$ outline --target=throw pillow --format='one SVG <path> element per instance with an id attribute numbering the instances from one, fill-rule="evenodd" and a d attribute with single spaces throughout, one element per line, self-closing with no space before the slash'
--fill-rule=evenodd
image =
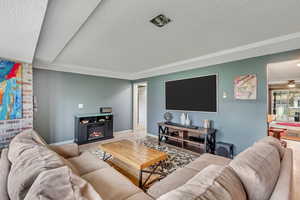
<path id="1" fill-rule="evenodd" d="M 261 143 L 266 143 L 271 145 L 275 147 L 278 151 L 280 155 L 281 160 L 282 159 L 284 155 L 285 151 L 285 150 L 282 146 L 280 142 L 280 140 L 278 140 L 278 139 L 271 136 L 267 136 L 269 137 L 264 137 L 264 138 L 260 140 L 256 143 L 253 145 Z"/>
<path id="2" fill-rule="evenodd" d="M 167 193 L 159 198 L 158 200 L 193 200 L 237 200 L 235 199 L 243 200 L 247 199 L 243 186 L 238 177 L 232 169 L 228 166 L 210 165 L 201 171 L 194 177 L 182 186 L 172 191 Z"/>
<path id="3" fill-rule="evenodd" d="M 73 200 L 77 199 L 78 200 L 101 200 L 101 198 L 91 185 L 83 179 L 76 175 L 72 173 L 72 172 L 69 168 L 65 166 L 66 167 L 62 167 L 42 172 L 37 178 L 31 187 L 24 200 L 43 200 L 54 199 Z"/>
<path id="4" fill-rule="evenodd" d="M 231 166 L 238 175 L 243 184 L 247 194 L 249 200 L 268 200 L 276 184 L 280 171 L 280 157 L 277 149 L 273 146 L 266 143 L 257 143 L 257 144 L 249 148 L 234 158 L 229 165 Z"/>
<path id="5" fill-rule="evenodd" d="M 10 199 L 19 200 L 23 200 L 25 197 L 29 189 L 35 180 L 41 172 L 51 169 L 57 168 L 65 165 L 62 159 L 54 152 L 48 149 L 47 147 L 35 144 L 31 145 L 27 144 L 26 150 L 23 151 L 12 164 L 10 172 L 8 178 L 8 191 Z"/>
<path id="6" fill-rule="evenodd" d="M 24 131 L 20 133 L 13 138 L 9 145 L 9 148 L 8 157 L 11 163 L 13 163 L 18 160 L 18 157 L 24 152 L 26 152 L 26 150 L 31 149 L 33 145 L 38 145 L 38 144 L 32 137 L 31 132 L 27 131 Z"/>

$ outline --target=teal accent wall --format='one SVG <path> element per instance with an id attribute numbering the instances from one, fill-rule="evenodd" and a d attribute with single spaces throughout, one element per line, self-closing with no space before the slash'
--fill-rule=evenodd
<path id="1" fill-rule="evenodd" d="M 74 116 L 78 114 L 95 113 L 99 112 L 99 107 L 113 107 L 114 119 L 114 131 L 119 131 L 132 129 L 132 81 L 124 80 L 92 76 L 61 72 L 51 71 L 39 69 L 33 69 L 33 93 L 36 98 L 37 108 L 36 112 L 34 112 L 34 128 L 45 138 L 48 143 L 61 142 L 74 139 Z M 78 104 L 84 104 L 84 109 L 78 109 Z"/>
<path id="2" fill-rule="evenodd" d="M 148 105 L 147 121 L 148 133 L 155 135 L 158 134 L 157 122 L 163 121 L 163 115 L 166 111 L 165 106 L 165 93 L 164 82 L 167 80 L 172 80 L 189 78 L 213 74 L 218 74 L 218 113 L 188 112 L 192 120 L 194 125 L 201 126 L 204 119 L 209 119 L 214 121 L 214 127 L 218 129 L 217 136 L 217 141 L 229 142 L 235 144 L 235 154 L 239 153 L 261 138 L 267 135 L 267 125 L 266 121 L 267 111 L 267 71 L 266 67 L 268 63 L 277 62 L 300 58 L 300 50 L 248 59 L 201 68 L 160 76 L 153 77 L 136 81 L 134 82 L 147 81 L 148 85 Z M 234 77 L 247 74 L 256 74 L 258 79 L 258 87 L 257 100 L 238 100 L 234 99 L 233 86 Z M 173 122 L 179 122 L 181 112 L 177 111 L 171 111 L 174 117 Z M 223 92 L 227 92 L 227 99 L 222 98 Z"/>

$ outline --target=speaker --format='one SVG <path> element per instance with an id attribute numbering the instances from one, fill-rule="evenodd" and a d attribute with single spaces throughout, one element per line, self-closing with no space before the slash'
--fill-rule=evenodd
<path id="1" fill-rule="evenodd" d="M 226 143 L 222 142 L 218 142 L 216 143 L 215 154 L 217 155 L 225 157 L 232 159 L 233 159 L 233 146 L 234 148 L 233 144 Z"/>
<path id="2" fill-rule="evenodd" d="M 100 109 L 100 113 L 112 113 L 112 107 L 101 107 Z"/>

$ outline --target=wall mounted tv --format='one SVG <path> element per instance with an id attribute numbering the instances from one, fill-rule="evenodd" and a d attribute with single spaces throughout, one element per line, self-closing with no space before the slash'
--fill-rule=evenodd
<path id="1" fill-rule="evenodd" d="M 217 112 L 217 75 L 208 75 L 210 76 L 205 76 L 187 79 L 170 81 L 165 82 L 166 106 L 166 110 L 173 110 L 194 111 Z"/>

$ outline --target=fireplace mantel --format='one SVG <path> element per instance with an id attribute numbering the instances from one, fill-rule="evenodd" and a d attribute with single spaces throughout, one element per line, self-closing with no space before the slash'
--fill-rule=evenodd
<path id="1" fill-rule="evenodd" d="M 111 113 L 98 113 L 94 114 L 80 114 L 75 116 L 75 142 L 78 144 L 84 144 L 97 141 L 114 138 L 113 137 L 113 114 Z"/>

